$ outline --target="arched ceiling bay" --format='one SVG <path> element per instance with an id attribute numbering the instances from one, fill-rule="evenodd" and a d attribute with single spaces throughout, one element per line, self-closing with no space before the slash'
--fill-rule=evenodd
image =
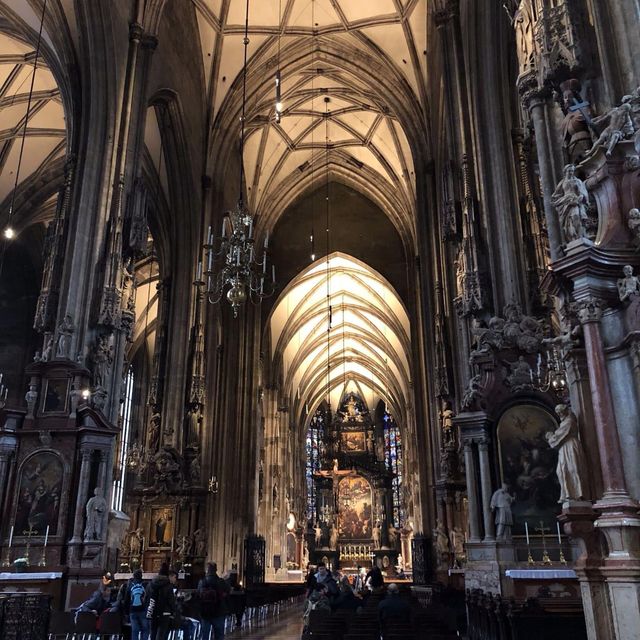
<path id="1" fill-rule="evenodd" d="M 330 393 L 331 406 L 335 409 L 345 393 L 355 390 L 373 410 L 381 399 L 385 401 L 401 421 L 410 400 L 410 328 L 407 313 L 398 295 L 383 277 L 365 264 L 345 254 L 332 253 L 327 260 L 318 260 L 296 278 L 278 300 L 270 317 L 269 328 L 273 363 L 273 374 L 281 384 L 283 395 L 289 399 L 292 417 L 298 421 L 314 411 Z"/>
<path id="2" fill-rule="evenodd" d="M 0 202 L 4 211 L 8 209 L 16 177 L 35 58 L 35 48 L 4 33 L 0 33 Z M 59 89 L 51 72 L 40 56 L 35 76 L 32 102 L 29 116 L 19 177 L 19 186 L 31 177 L 36 177 L 57 159 L 64 156 L 66 149 L 66 123 Z"/>
<path id="3" fill-rule="evenodd" d="M 425 111 L 427 78 L 426 53 L 427 2 L 420 0 L 251 0 L 249 16 L 249 52 L 248 81 L 253 85 L 248 106 L 250 113 L 244 158 L 248 204 L 271 227 L 275 222 L 267 217 L 280 215 L 305 190 L 314 190 L 323 171 L 339 169 L 353 183 L 375 185 L 370 195 L 399 228 L 404 216 L 406 237 L 412 234 L 409 222 L 415 213 L 415 170 L 410 145 L 397 115 L 389 106 L 390 97 L 381 90 L 380 79 L 383 75 L 406 87 L 402 99 L 415 104 L 418 111 Z M 196 8 L 212 121 L 220 121 L 226 109 L 237 110 L 237 86 L 242 72 L 245 0 L 192 0 Z M 284 109 L 280 123 L 275 120 L 275 75 L 279 56 L 282 73 L 282 101 Z M 345 61 L 360 54 L 368 62 L 369 77 L 347 68 Z M 342 58 L 322 54 L 326 48 L 342 52 Z"/>

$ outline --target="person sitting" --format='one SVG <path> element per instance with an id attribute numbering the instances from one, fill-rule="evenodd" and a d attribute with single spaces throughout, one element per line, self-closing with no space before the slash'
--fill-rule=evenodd
<path id="1" fill-rule="evenodd" d="M 327 585 L 323 583 L 319 583 L 316 588 L 305 602 L 303 616 L 304 629 L 308 629 L 309 619 L 311 611 L 325 611 L 330 614 L 331 610 L 331 606 L 328 594 L 328 589 Z"/>
<path id="2" fill-rule="evenodd" d="M 390 583 L 387 588 L 387 597 L 378 603 L 378 615 L 381 622 L 382 622 L 391 617 L 407 617 L 410 615 L 411 609 L 410 605 L 400 597 L 399 589 L 396 583 Z"/>
<path id="3" fill-rule="evenodd" d="M 338 595 L 331 604 L 332 610 L 342 609 L 351 610 L 356 610 L 361 607 L 363 603 L 361 599 L 356 596 L 350 583 L 348 576 L 343 576 L 339 584 L 339 593 Z"/>
<path id="4" fill-rule="evenodd" d="M 315 576 L 318 585 L 322 584 L 326 586 L 329 598 L 337 597 L 338 593 L 338 589 L 337 584 L 331 573 L 323 562 L 320 562 Z"/>

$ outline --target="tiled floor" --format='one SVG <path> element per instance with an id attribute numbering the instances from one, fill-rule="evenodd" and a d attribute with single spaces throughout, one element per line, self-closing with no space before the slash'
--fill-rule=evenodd
<path id="1" fill-rule="evenodd" d="M 224 640 L 300 640 L 302 632 L 302 611 L 295 608 L 280 616 L 276 621 L 271 621 L 264 625 L 240 631 L 235 631 L 226 635 Z"/>

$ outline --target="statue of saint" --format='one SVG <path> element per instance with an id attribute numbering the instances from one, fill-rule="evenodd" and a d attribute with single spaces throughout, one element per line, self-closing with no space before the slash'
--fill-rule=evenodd
<path id="1" fill-rule="evenodd" d="M 398 535 L 398 531 L 393 525 L 389 525 L 388 530 L 389 542 L 392 548 L 395 548 L 397 541 Z"/>
<path id="2" fill-rule="evenodd" d="M 139 556 L 142 550 L 143 543 L 142 528 L 137 528 L 129 533 L 129 546 L 130 552 L 132 556 Z"/>
<path id="3" fill-rule="evenodd" d="M 103 538 L 105 516 L 108 510 L 107 503 L 102 494 L 102 489 L 97 486 L 94 490 L 94 496 L 87 501 L 86 508 L 86 524 L 84 536 L 84 541 L 101 541 Z"/>
<path id="4" fill-rule="evenodd" d="M 318 522 L 317 521 L 314 528 L 315 538 L 315 544 L 317 548 L 321 545 L 322 537 L 322 529 Z"/>
<path id="5" fill-rule="evenodd" d="M 576 167 L 572 164 L 567 164 L 564 169 L 564 176 L 558 185 L 551 198 L 551 202 L 558 214 L 563 235 L 564 242 L 568 244 L 572 241 L 587 237 L 585 224 L 588 218 L 587 211 L 589 200 L 589 195 L 585 183 L 575 175 Z"/>
<path id="6" fill-rule="evenodd" d="M 381 544 L 381 526 L 378 522 L 373 528 L 372 533 L 374 549 L 379 549 Z"/>
<path id="7" fill-rule="evenodd" d="M 444 526 L 441 520 L 437 519 L 435 528 L 433 531 L 433 537 L 439 565 L 446 564 L 449 552 L 450 552 L 449 540 Z"/>
<path id="8" fill-rule="evenodd" d="M 617 285 L 620 301 L 624 302 L 629 301 L 636 297 L 640 294 L 640 279 L 633 275 L 633 266 L 627 265 L 623 267 L 624 278 L 622 278 L 617 281 Z"/>
<path id="9" fill-rule="evenodd" d="M 508 541 L 511 540 L 511 528 L 513 524 L 513 517 L 511 509 L 511 505 L 516 499 L 508 493 L 508 485 L 503 483 L 500 489 L 494 492 L 492 496 L 490 506 L 491 510 L 495 512 L 496 536 L 498 540 Z"/>
<path id="10" fill-rule="evenodd" d="M 58 327 L 58 338 L 56 352 L 56 358 L 68 358 L 71 344 L 71 337 L 74 330 L 74 325 L 72 317 L 70 314 L 66 314 Z"/>
<path id="11" fill-rule="evenodd" d="M 192 533 L 194 553 L 196 557 L 202 557 L 202 558 L 206 556 L 206 538 L 204 530 L 201 527 Z"/>
<path id="12" fill-rule="evenodd" d="M 561 421 L 555 432 L 546 432 L 545 437 L 551 447 L 558 449 L 557 475 L 559 480 L 561 489 L 559 503 L 571 500 L 580 500 L 587 494 L 584 476 L 587 467 L 582 446 L 580 442 L 577 418 L 567 405 L 560 404 L 555 407 L 555 411 Z"/>
<path id="13" fill-rule="evenodd" d="M 338 528 L 336 523 L 335 523 L 331 525 L 330 534 L 330 549 L 335 550 L 337 549 L 338 537 Z"/>
<path id="14" fill-rule="evenodd" d="M 590 151 L 590 154 L 594 152 L 598 146 L 606 147 L 606 153 L 607 157 L 611 156 L 616 145 L 625 138 L 634 134 L 634 127 L 631 117 L 633 96 L 623 96 L 622 103 L 619 107 L 615 107 L 605 114 L 593 119 L 593 124 L 597 127 L 600 125 L 606 125 Z"/>
<path id="15" fill-rule="evenodd" d="M 632 234 L 636 244 L 640 243 L 640 210 L 637 208 L 632 208 L 628 213 L 627 225 Z"/>

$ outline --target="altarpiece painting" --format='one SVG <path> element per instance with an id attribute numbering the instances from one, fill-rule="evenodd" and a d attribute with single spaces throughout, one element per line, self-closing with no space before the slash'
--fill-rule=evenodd
<path id="1" fill-rule="evenodd" d="M 338 523 L 340 537 L 344 539 L 367 539 L 372 537 L 372 493 L 371 486 L 367 480 L 360 476 L 346 477 L 338 484 L 338 504 L 339 512 Z"/>

